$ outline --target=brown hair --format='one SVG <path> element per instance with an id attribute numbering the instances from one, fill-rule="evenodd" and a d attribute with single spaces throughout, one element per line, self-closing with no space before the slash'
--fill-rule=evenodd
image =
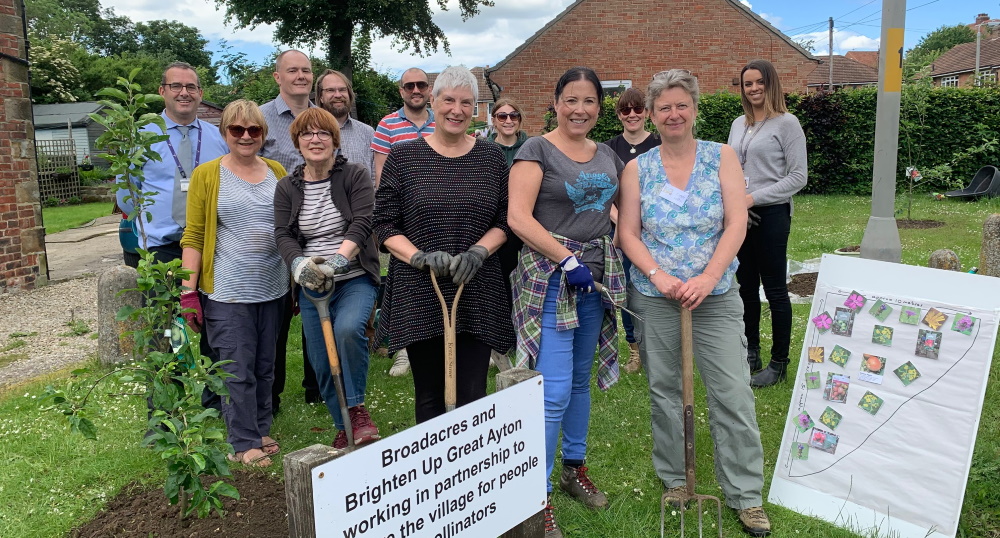
<path id="1" fill-rule="evenodd" d="M 356 104 L 356 97 L 351 80 L 346 77 L 342 72 L 331 69 L 326 69 L 316 80 L 314 88 L 317 101 L 321 100 L 321 96 L 322 88 L 320 87 L 323 80 L 329 75 L 334 75 L 340 78 L 345 84 L 349 97 L 351 105 Z"/>
<path id="2" fill-rule="evenodd" d="M 267 135 L 268 129 L 267 123 L 262 113 L 255 102 L 244 99 L 239 99 L 228 104 L 223 111 L 220 119 L 219 130 L 225 140 L 228 127 L 236 121 L 241 120 L 250 122 L 260 127 L 262 130 L 261 138 L 265 139 Z"/>
<path id="3" fill-rule="evenodd" d="M 745 122 L 747 126 L 753 126 L 756 122 L 752 106 L 745 94 L 743 79 L 745 72 L 749 70 L 756 70 L 761 73 L 764 85 L 764 108 L 767 118 L 787 112 L 784 95 L 778 74 L 772 63 L 763 59 L 757 59 L 749 62 L 742 68 L 740 76 L 740 89 L 741 101 L 745 116 Z"/>
<path id="4" fill-rule="evenodd" d="M 620 110 L 623 106 L 632 107 L 645 107 L 645 97 L 643 92 L 640 89 L 631 87 L 627 89 L 620 95 L 615 107 L 616 112 Z"/>
<path id="5" fill-rule="evenodd" d="M 299 135 L 309 129 L 310 127 L 331 132 L 331 138 L 334 148 L 339 148 L 341 139 L 339 124 L 334 116 L 325 109 L 317 107 L 311 107 L 298 115 L 292 123 L 290 127 L 290 134 L 295 148 L 300 150 L 299 141 Z"/>

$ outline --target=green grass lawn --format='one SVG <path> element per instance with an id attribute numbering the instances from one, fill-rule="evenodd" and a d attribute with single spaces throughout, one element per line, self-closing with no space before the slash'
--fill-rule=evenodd
<path id="1" fill-rule="evenodd" d="M 95 393 L 105 416 L 98 422 L 99 440 L 94 443 L 70 434 L 62 416 L 39 410 L 36 395 L 41 393 L 44 381 L 20 386 L 0 394 L 0 459 L 6 463 L 0 477 L 0 536 L 61 536 L 91 517 L 129 481 L 157 484 L 165 474 L 152 452 L 137 447 L 144 428 L 145 403 L 127 386 L 105 386 Z M 557 520 L 568 537 L 646 537 L 658 535 L 660 486 L 650 463 L 649 403 L 644 375 L 624 375 L 620 383 L 604 394 L 594 388 L 588 465 L 595 483 L 607 492 L 611 509 L 593 513 L 557 490 L 554 498 Z M 1000 537 L 1000 431 L 994 426 L 1000 419 L 1000 357 L 995 354 L 962 514 L 960 536 Z M 1000 201 L 937 202 L 922 198 L 916 202 L 913 218 L 944 220 L 948 226 L 931 230 L 900 230 L 904 263 L 925 265 L 931 251 L 947 247 L 957 252 L 965 267 L 977 264 L 982 222 L 991 213 L 1000 211 Z M 789 256 L 804 261 L 861 241 L 870 201 L 862 197 L 797 196 Z M 272 435 L 281 442 L 283 453 L 316 443 L 328 444 L 335 434 L 324 406 L 304 404 L 302 399 L 299 331 L 297 319 L 290 334 L 289 376 L 281 413 L 275 420 Z M 367 404 L 384 437 L 414 424 L 412 378 L 392 378 L 387 375 L 390 358 L 372 357 Z M 758 416 L 765 453 L 765 499 L 782 435 L 792 387 L 788 382 L 778 387 L 756 391 Z M 855 534 L 818 520 L 767 504 L 776 537 L 851 537 Z M 707 427 L 704 391 L 698 382 L 696 389 L 699 492 L 721 496 L 712 467 L 712 444 Z M 796 369 L 810 305 L 794 305 L 792 372 Z M 724 531 L 726 537 L 743 535 L 733 511 L 724 510 Z M 280 480 L 283 471 L 279 457 L 275 466 L 263 471 Z M 668 517 L 667 536 L 679 535 L 676 518 Z M 65 374 L 48 382 L 65 383 Z M 767 356 L 769 341 L 765 339 L 763 355 Z M 770 332 L 767 318 L 761 331 Z"/>
<path id="2" fill-rule="evenodd" d="M 45 226 L 46 234 L 52 234 L 85 224 L 96 218 L 112 214 L 113 204 L 109 202 L 90 203 L 43 208 L 43 219 Z"/>

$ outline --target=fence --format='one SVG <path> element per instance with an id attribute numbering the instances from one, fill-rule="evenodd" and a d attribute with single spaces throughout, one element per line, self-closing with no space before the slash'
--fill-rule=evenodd
<path id="1" fill-rule="evenodd" d="M 51 198 L 58 200 L 67 200 L 71 198 L 80 196 L 80 181 L 77 164 L 76 153 L 76 148 L 73 140 L 49 140 L 36 142 L 38 177 L 40 196 L 43 203 Z"/>

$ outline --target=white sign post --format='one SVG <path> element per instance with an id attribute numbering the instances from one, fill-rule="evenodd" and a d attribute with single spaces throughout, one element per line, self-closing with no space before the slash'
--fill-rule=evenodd
<path id="1" fill-rule="evenodd" d="M 866 535 L 930 538 L 953 537 L 956 533 L 995 344 L 1000 303 L 1000 279 L 948 271 L 837 256 L 823 256 L 794 389 L 768 500 L 807 515 L 813 515 Z"/>
<path id="2" fill-rule="evenodd" d="M 317 537 L 356 538 L 452 538 L 462 536 L 498 536 L 542 509 L 546 502 L 543 391 L 540 377 L 516 385 L 312 469 L 313 496 Z"/>

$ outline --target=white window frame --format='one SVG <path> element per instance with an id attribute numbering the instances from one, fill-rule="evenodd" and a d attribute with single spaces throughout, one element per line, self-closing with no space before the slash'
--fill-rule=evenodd
<path id="1" fill-rule="evenodd" d="M 996 84 L 997 80 L 997 73 L 994 71 L 985 71 L 981 70 L 978 77 L 976 81 L 976 86 L 982 86 L 988 84 Z"/>
<path id="2" fill-rule="evenodd" d="M 625 89 L 628 89 L 632 87 L 632 81 L 628 79 L 621 80 L 602 80 L 602 89 L 615 89 L 621 87 Z"/>
<path id="3" fill-rule="evenodd" d="M 952 75 L 950 76 L 942 77 L 940 87 L 958 87 L 959 83 L 959 79 L 958 75 Z"/>

